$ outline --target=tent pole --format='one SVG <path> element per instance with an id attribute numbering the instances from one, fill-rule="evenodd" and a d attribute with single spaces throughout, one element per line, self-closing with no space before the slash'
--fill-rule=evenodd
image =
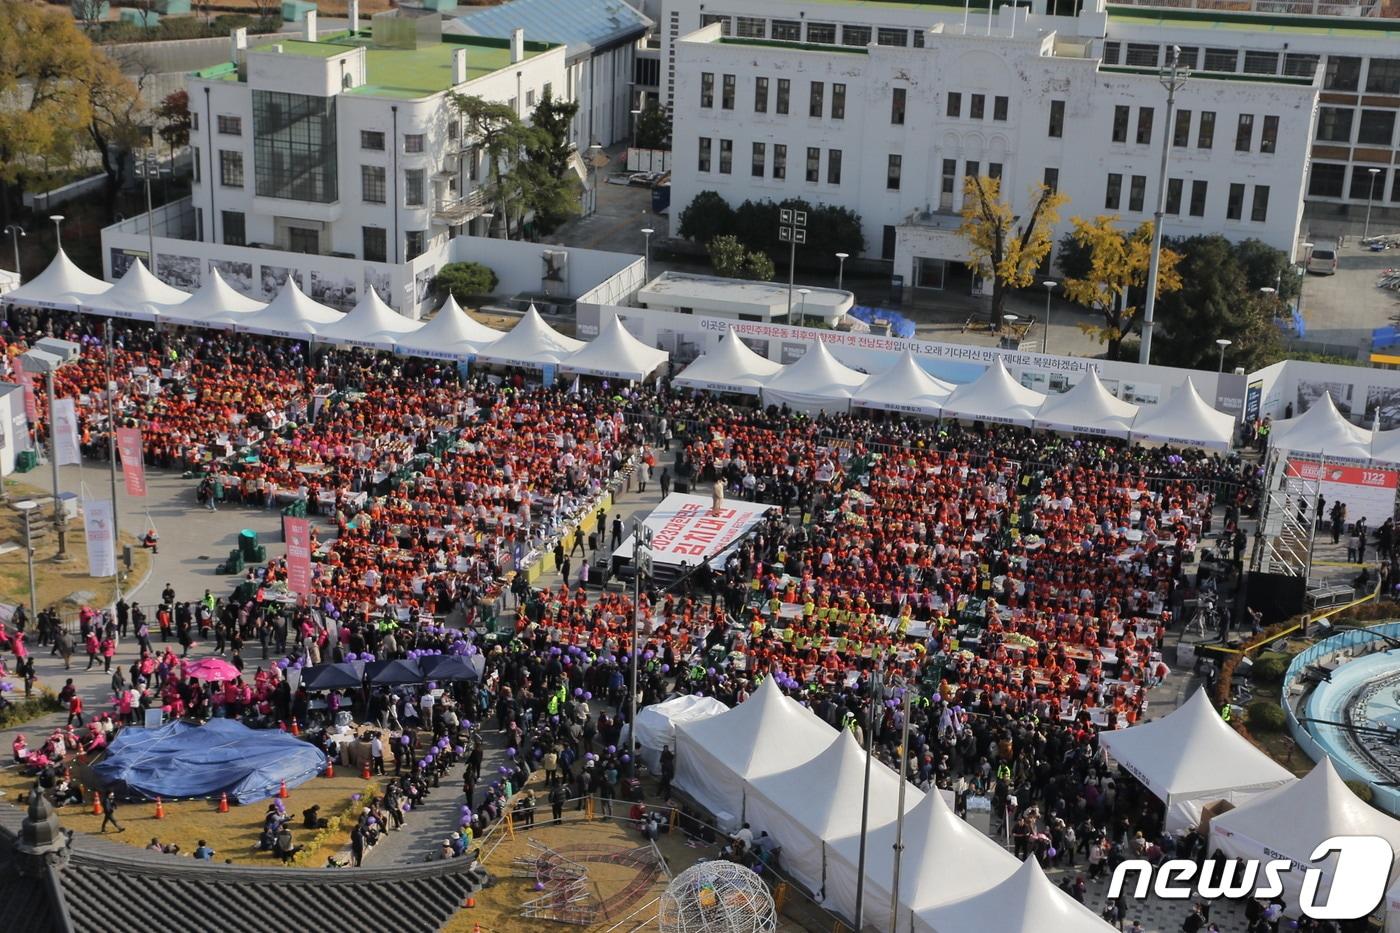
<path id="1" fill-rule="evenodd" d="M 882 694 L 882 685 L 884 658 L 882 654 L 877 663 L 877 668 L 871 683 L 870 707 L 865 732 L 865 766 L 864 770 L 856 895 L 854 915 L 855 933 L 859 933 L 863 926 L 863 906 L 869 807 L 870 780 L 873 742 Z"/>
<path id="2" fill-rule="evenodd" d="M 894 848 L 893 876 L 891 890 L 891 916 L 897 926 L 902 852 L 904 847 L 902 840 L 905 806 L 906 787 L 909 769 L 908 750 L 910 719 L 913 693 L 911 687 L 905 684 L 903 700 L 903 719 L 901 745 L 899 760 L 899 785 Z M 935 785 L 932 793 L 939 793 Z"/>

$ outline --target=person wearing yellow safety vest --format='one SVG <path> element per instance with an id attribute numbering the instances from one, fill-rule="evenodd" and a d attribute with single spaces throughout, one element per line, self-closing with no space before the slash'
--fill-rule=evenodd
<path id="1" fill-rule="evenodd" d="M 1232 717 L 1231 706 L 1227 703 L 1221 706 L 1220 711 L 1220 715 L 1223 721 L 1230 722 Z"/>

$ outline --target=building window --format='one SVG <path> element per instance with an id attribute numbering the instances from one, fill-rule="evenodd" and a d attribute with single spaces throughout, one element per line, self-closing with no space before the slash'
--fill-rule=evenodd
<path id="1" fill-rule="evenodd" d="M 474 181 L 478 180 L 480 156 L 477 146 L 471 146 L 466 149 L 464 157 L 467 167 L 469 180 Z"/>
<path id="2" fill-rule="evenodd" d="M 1140 212 L 1144 209 L 1146 176 L 1138 175 L 1132 175 L 1130 181 L 1128 209 L 1133 212 Z"/>
<path id="3" fill-rule="evenodd" d="M 834 120 L 844 119 L 845 115 L 846 93 L 846 85 L 843 83 L 833 83 L 832 88 L 832 97 L 831 118 Z"/>
<path id="4" fill-rule="evenodd" d="M 721 26 L 721 36 L 727 36 L 731 35 L 731 17 L 726 15 L 705 14 L 702 12 L 700 22 L 702 28 L 717 23 Z"/>
<path id="5" fill-rule="evenodd" d="M 227 115 L 217 115 L 217 133 L 224 135 L 242 136 L 242 131 L 241 118 L 237 116 Z"/>
<path id="6" fill-rule="evenodd" d="M 1181 205 L 1183 190 L 1183 178 L 1169 178 L 1168 183 L 1166 203 L 1164 211 L 1167 215 L 1179 216 L 1181 209 Z"/>
<path id="7" fill-rule="evenodd" d="M 732 168 L 733 142 L 729 139 L 720 139 L 719 172 L 722 174 L 731 174 Z"/>
<path id="8" fill-rule="evenodd" d="M 714 100 L 714 74 L 709 72 L 702 72 L 701 77 L 701 95 L 700 104 L 701 108 L 709 109 L 713 108 Z"/>
<path id="9" fill-rule="evenodd" d="M 766 113 L 768 105 L 769 81 L 768 77 L 755 77 L 754 113 Z"/>
<path id="10" fill-rule="evenodd" d="M 965 177 L 970 178 L 975 178 L 981 175 L 980 163 L 977 161 L 969 161 L 965 163 Z"/>
<path id="11" fill-rule="evenodd" d="M 1116 41 L 1104 41 L 1102 48 L 1102 60 L 1103 64 L 1117 65 L 1119 62 L 1121 51 L 1121 44 Z"/>
<path id="12" fill-rule="evenodd" d="M 1400 171 L 1396 171 L 1393 177 L 1391 200 L 1394 202 L 1400 203 Z"/>
<path id="13" fill-rule="evenodd" d="M 1063 138 L 1065 107 L 1065 100 L 1051 100 L 1050 105 L 1050 112 L 1048 134 L 1050 138 Z"/>
<path id="14" fill-rule="evenodd" d="M 981 94 L 972 94 L 970 98 L 969 118 L 979 120 L 984 119 L 985 101 L 985 95 Z"/>
<path id="15" fill-rule="evenodd" d="M 201 150 L 198 146 L 192 147 L 193 179 L 195 183 L 201 182 L 202 161 Z"/>
<path id="16" fill-rule="evenodd" d="M 1267 221 L 1267 214 L 1270 189 L 1268 185 L 1256 185 L 1254 189 L 1251 216 L 1251 222 L 1263 223 Z"/>
<path id="17" fill-rule="evenodd" d="M 989 162 L 988 167 L 988 178 L 996 180 L 1001 180 L 1003 169 L 1003 163 Z"/>
<path id="18" fill-rule="evenodd" d="M 223 187 L 240 188 L 244 186 L 243 154 L 238 151 L 220 150 L 219 154 L 220 172 L 220 182 Z"/>
<path id="19" fill-rule="evenodd" d="M 1315 136 L 1318 141 L 1350 143 L 1352 127 L 1355 111 L 1348 108 L 1320 107 Z"/>
<path id="20" fill-rule="evenodd" d="M 808 147 L 806 158 L 806 181 L 810 183 L 817 183 L 820 179 L 820 149 L 815 147 Z"/>
<path id="21" fill-rule="evenodd" d="M 305 254 L 320 254 L 320 233 L 319 229 L 299 227 L 287 227 L 288 251 Z"/>
<path id="22" fill-rule="evenodd" d="M 1005 122 L 1008 118 L 1009 98 L 1005 96 L 996 96 L 994 99 L 994 108 L 993 117 L 994 121 L 1000 121 Z"/>
<path id="23" fill-rule="evenodd" d="M 336 96 L 321 97 L 255 89 L 253 95 L 255 186 L 257 196 L 330 203 L 338 200 Z"/>
<path id="24" fill-rule="evenodd" d="M 883 28 L 879 28 L 877 32 L 877 44 L 883 46 L 900 47 L 904 47 L 908 45 L 908 33 L 906 29 Z"/>
<path id="25" fill-rule="evenodd" d="M 1359 86 L 1361 67 L 1361 59 L 1357 57 L 1343 57 L 1329 55 L 1324 72 L 1324 89 L 1340 91 L 1356 91 Z"/>
<path id="26" fill-rule="evenodd" d="M 1201 217 L 1205 215 L 1208 186 L 1205 180 L 1196 180 L 1192 183 L 1190 207 L 1189 212 L 1191 216 Z"/>
<path id="27" fill-rule="evenodd" d="M 1117 173 L 1108 173 L 1107 178 L 1105 200 L 1105 210 L 1118 210 L 1120 206 L 1122 182 L 1123 175 Z"/>
<path id="28" fill-rule="evenodd" d="M 762 142 L 754 142 L 752 145 L 752 157 L 751 176 L 757 178 L 763 178 L 765 174 L 766 152 L 766 144 Z"/>
<path id="29" fill-rule="evenodd" d="M 1243 204 L 1245 193 L 1245 185 L 1241 183 L 1231 183 L 1228 190 L 1226 220 L 1240 220 L 1242 216 Z"/>
<path id="30" fill-rule="evenodd" d="M 912 34 L 912 45 L 916 48 L 925 48 L 925 35 L 923 30 L 915 29 Z"/>
<path id="31" fill-rule="evenodd" d="M 363 150 L 383 151 L 385 147 L 385 133 L 380 131 L 360 130 L 360 145 Z"/>
<path id="32" fill-rule="evenodd" d="M 423 134 L 404 134 L 404 153 L 416 154 L 424 152 L 425 138 Z"/>
<path id="33" fill-rule="evenodd" d="M 782 20 L 776 19 L 771 22 L 771 37 L 776 40 L 787 41 L 801 41 L 802 35 L 802 26 L 800 21 Z"/>
<path id="34" fill-rule="evenodd" d="M 1238 120 L 1235 150 L 1241 152 L 1249 152 L 1251 148 L 1253 129 L 1253 114 L 1240 114 Z"/>
<path id="35" fill-rule="evenodd" d="M 225 245 L 236 246 L 246 246 L 246 238 L 245 213 L 240 211 L 221 211 L 221 225 L 223 233 L 223 241 Z"/>
<path id="36" fill-rule="evenodd" d="M 1202 111 L 1198 128 L 1197 149 L 1211 149 L 1213 145 L 1213 137 L 1216 113 L 1211 111 Z"/>
<path id="37" fill-rule="evenodd" d="M 740 16 L 736 20 L 736 36 L 746 38 L 766 38 L 767 30 L 767 20 L 763 18 Z"/>
<path id="38" fill-rule="evenodd" d="M 778 79 L 777 84 L 776 107 L 776 113 L 780 115 L 787 115 L 789 111 L 790 85 L 791 83 L 789 79 Z"/>
<path id="39" fill-rule="evenodd" d="M 532 88 L 526 91 L 525 101 L 527 109 L 533 109 L 536 102 L 536 92 Z"/>
<path id="40" fill-rule="evenodd" d="M 454 142 L 458 140 L 460 136 L 460 131 L 461 125 L 459 120 L 451 120 L 447 125 L 447 139 Z M 549 85 L 546 83 L 545 97 L 549 98 Z"/>
<path id="41" fill-rule="evenodd" d="M 807 42 L 815 44 L 825 44 L 832 45 L 836 44 L 836 25 L 831 23 L 825 23 L 809 22 L 807 26 Z"/>
<path id="42" fill-rule="evenodd" d="M 1139 107 L 1136 137 L 1137 145 L 1150 145 L 1152 136 L 1154 119 L 1154 107 Z"/>
<path id="43" fill-rule="evenodd" d="M 386 169 L 381 166 L 361 165 L 362 187 L 362 200 L 369 203 L 386 203 Z"/>
<path id="44" fill-rule="evenodd" d="M 1308 192 L 1309 196 L 1339 198 L 1343 196 L 1344 184 L 1346 169 L 1346 165 L 1313 162 L 1311 169 Z"/>
<path id="45" fill-rule="evenodd" d="M 942 168 L 940 188 L 940 210 L 951 210 L 956 185 L 957 171 L 957 161 L 945 158 L 942 162 Z"/>
<path id="46" fill-rule="evenodd" d="M 1400 59 L 1389 59 L 1371 58 L 1368 63 L 1366 89 L 1369 93 L 1392 94 L 1400 93 Z"/>
<path id="47" fill-rule="evenodd" d="M 1393 110 L 1384 111 L 1366 109 L 1361 111 L 1357 137 L 1357 143 L 1391 147 L 1397 113 Z"/>
<path id="48" fill-rule="evenodd" d="M 733 110 L 735 105 L 736 83 L 736 76 L 732 74 L 724 74 L 722 80 L 722 90 L 721 107 L 725 110 Z"/>
<path id="49" fill-rule="evenodd" d="M 364 261 L 377 262 L 387 262 L 387 239 L 385 227 L 362 227 L 362 252 Z"/>
<path id="50" fill-rule="evenodd" d="M 1305 77 L 1310 79 L 1315 76 L 1320 60 L 1320 56 L 1316 54 L 1290 53 L 1285 54 L 1283 72 L 1287 76 Z"/>
<path id="51" fill-rule="evenodd" d="M 711 172 L 711 160 L 712 140 L 707 137 L 700 137 L 698 143 L 698 171 L 703 172 Z"/>
<path id="52" fill-rule="evenodd" d="M 1043 183 L 1044 187 L 1052 193 L 1057 193 L 1058 189 L 1059 173 L 1058 168 L 1050 167 L 1044 168 Z"/>
<path id="53" fill-rule="evenodd" d="M 1192 111 L 1188 110 L 1178 110 L 1174 116 L 1173 147 L 1185 147 L 1189 145 L 1189 139 L 1191 123 Z"/>
<path id="54" fill-rule="evenodd" d="M 1261 132 L 1260 153 L 1272 154 L 1276 151 L 1279 122 L 1279 117 L 1275 115 L 1266 115 L 1263 120 Z"/>
<path id="55" fill-rule="evenodd" d="M 1183 68 L 1196 69 L 1200 51 L 1199 47 L 1180 46 L 1179 66 Z"/>
<path id="56" fill-rule="evenodd" d="M 1384 170 L 1377 170 L 1373 176 L 1367 166 L 1359 165 L 1354 165 L 1352 169 L 1351 185 L 1349 197 L 1354 200 L 1362 201 L 1369 200 L 1374 192 L 1384 192 Z"/>
<path id="57" fill-rule="evenodd" d="M 961 116 L 961 110 L 962 96 L 960 92 L 949 92 L 947 96 L 947 105 L 946 116 L 953 118 L 957 118 Z"/>
<path id="58" fill-rule="evenodd" d="M 819 81 L 810 81 L 809 114 L 810 117 L 819 118 L 823 117 L 824 107 L 824 83 Z"/>
<path id="59" fill-rule="evenodd" d="M 1115 105 L 1111 140 L 1115 143 L 1125 143 L 1127 139 L 1130 116 L 1130 107 L 1123 105 Z"/>
<path id="60" fill-rule="evenodd" d="M 887 260 L 893 260 L 896 251 L 897 231 L 895 225 L 883 225 L 882 230 L 882 243 L 881 258 Z"/>
<path id="61" fill-rule="evenodd" d="M 842 45 L 856 47 L 868 46 L 871 42 L 872 28 L 865 26 L 842 25 Z"/>
<path id="62" fill-rule="evenodd" d="M 200 127 L 199 120 L 199 113 L 196 111 L 191 111 L 190 115 L 191 123 L 191 130 L 198 131 Z"/>
<path id="63" fill-rule="evenodd" d="M 773 173 L 773 178 L 779 180 L 784 180 L 786 176 L 786 158 L 787 146 L 783 144 L 774 144 Z"/>
<path id="64" fill-rule="evenodd" d="M 421 230 L 411 230 L 406 232 L 406 238 L 405 242 L 406 254 L 405 258 L 410 261 L 423 253 L 425 248 L 426 238 L 426 232 Z"/>
<path id="65" fill-rule="evenodd" d="M 404 203 L 406 207 L 420 207 L 424 205 L 425 189 L 425 170 L 420 168 L 414 168 L 404 170 Z"/>
<path id="66" fill-rule="evenodd" d="M 892 154 L 888 156 L 887 171 L 887 190 L 896 191 L 900 189 L 902 162 L 902 156 L 896 154 Z"/>
<path id="67" fill-rule="evenodd" d="M 1243 71 L 1248 74 L 1271 75 L 1277 74 L 1279 63 L 1279 52 L 1245 51 Z"/>
<path id="68" fill-rule="evenodd" d="M 1126 47 L 1125 64 L 1129 66 L 1156 68 L 1159 64 L 1160 46 L 1156 44 L 1130 43 Z"/>
<path id="69" fill-rule="evenodd" d="M 1232 73 L 1237 71 L 1239 54 L 1237 49 L 1221 48 L 1206 48 L 1205 53 L 1205 65 L 1204 70 L 1209 72 Z"/>
<path id="70" fill-rule="evenodd" d="M 842 150 L 836 149 L 829 149 L 827 165 L 828 169 L 827 174 L 827 183 L 833 185 L 839 185 L 841 181 Z"/>
<path id="71" fill-rule="evenodd" d="M 905 121 L 906 93 L 906 89 L 902 88 L 893 88 L 892 93 L 891 116 L 891 123 L 895 125 L 903 125 Z"/>

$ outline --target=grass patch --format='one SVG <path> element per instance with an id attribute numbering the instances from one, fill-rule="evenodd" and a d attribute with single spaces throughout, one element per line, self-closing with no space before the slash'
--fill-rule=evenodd
<path id="1" fill-rule="evenodd" d="M 10 729 L 42 716 L 65 709 L 52 691 L 43 688 L 36 696 L 11 702 L 0 714 L 0 729 Z"/>

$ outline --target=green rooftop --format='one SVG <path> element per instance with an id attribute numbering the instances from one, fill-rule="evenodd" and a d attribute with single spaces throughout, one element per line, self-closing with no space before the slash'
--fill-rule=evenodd
<path id="1" fill-rule="evenodd" d="M 352 49 L 366 48 L 366 83 L 344 93 L 355 95 L 415 99 L 445 91 L 451 87 L 452 54 L 457 49 L 467 49 L 467 81 L 493 73 L 510 65 L 510 39 L 503 38 L 445 35 L 440 42 L 413 49 L 376 48 L 365 31 L 352 35 L 348 31 L 330 35 L 316 42 L 294 39 L 281 40 L 282 54 L 328 59 Z M 195 77 L 217 80 L 238 80 L 237 68 L 229 62 L 195 72 Z M 526 40 L 524 57 L 528 59 L 554 48 L 553 44 Z M 268 51 L 268 46 L 254 47 L 251 52 Z"/>
<path id="2" fill-rule="evenodd" d="M 1315 35 L 1384 40 L 1400 40 L 1400 20 L 1380 18 L 1325 17 L 1258 14 L 1205 10 L 1152 8 L 1109 4 L 1108 11 L 1110 20 L 1129 21 L 1150 26 L 1262 33 Z M 1235 41 L 1235 37 L 1222 38 L 1223 45 Z"/>

